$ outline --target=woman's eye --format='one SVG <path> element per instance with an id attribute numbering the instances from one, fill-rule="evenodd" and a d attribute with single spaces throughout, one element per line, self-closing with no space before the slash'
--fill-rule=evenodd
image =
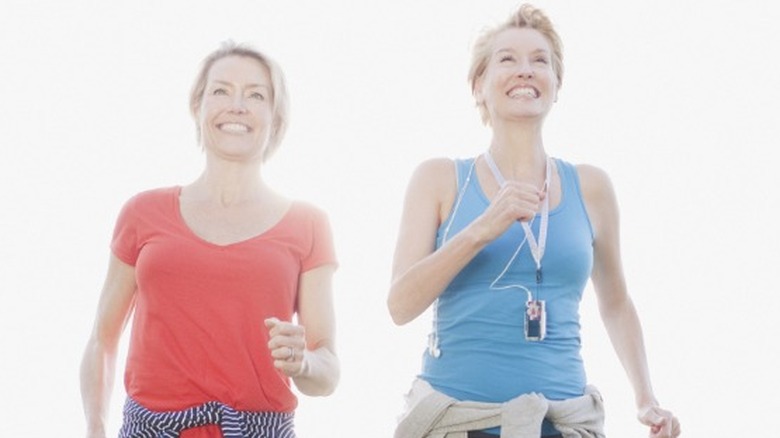
<path id="1" fill-rule="evenodd" d="M 548 60 L 545 58 L 538 58 L 534 61 L 541 63 L 546 64 L 548 63 Z"/>
<path id="2" fill-rule="evenodd" d="M 217 88 L 212 91 L 212 95 L 226 95 L 227 93 L 225 89 L 221 88 Z"/>
<path id="3" fill-rule="evenodd" d="M 507 55 L 503 56 L 499 59 L 499 62 L 503 63 L 504 62 L 510 62 L 514 60 L 515 59 L 511 56 Z"/>
<path id="4" fill-rule="evenodd" d="M 265 96 L 261 93 L 257 92 L 253 92 L 255 93 L 250 94 L 250 97 L 254 99 L 265 100 Z"/>

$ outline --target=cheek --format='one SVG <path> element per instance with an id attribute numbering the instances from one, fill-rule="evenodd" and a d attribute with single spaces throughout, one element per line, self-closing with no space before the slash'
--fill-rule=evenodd
<path id="1" fill-rule="evenodd" d="M 260 122 L 260 124 L 264 126 L 268 126 L 272 124 L 273 118 L 273 111 L 268 107 L 264 107 L 257 110 L 255 114 L 257 114 L 257 118 Z"/>
<path id="2" fill-rule="evenodd" d="M 207 121 L 209 119 L 210 109 L 211 106 L 205 103 L 205 100 L 201 105 L 197 112 L 197 117 L 199 121 L 199 123 L 203 126 Z"/>
<path id="3" fill-rule="evenodd" d="M 492 99 L 492 95 L 498 91 L 496 91 L 498 80 L 497 82 L 497 78 L 492 75 L 488 75 L 486 74 L 483 78 L 478 86 L 476 96 L 480 103 L 484 103 L 489 101 Z"/>

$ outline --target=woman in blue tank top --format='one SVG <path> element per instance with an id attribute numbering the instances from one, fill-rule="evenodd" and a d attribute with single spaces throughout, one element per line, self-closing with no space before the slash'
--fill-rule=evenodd
<path id="1" fill-rule="evenodd" d="M 580 351 L 579 304 L 588 279 L 592 280 L 604 324 L 635 392 L 640 421 L 649 427 L 651 437 L 677 437 L 681 431 L 677 418 L 659 406 L 651 386 L 640 324 L 626 287 L 620 258 L 617 203 L 609 178 L 600 168 L 574 164 L 547 156 L 542 139 L 543 121 L 557 99 L 563 73 L 561 42 L 549 19 L 540 10 L 525 4 L 502 25 L 485 32 L 475 44 L 468 79 L 483 121 L 492 129 L 492 143 L 480 157 L 464 160 L 436 159 L 421 163 L 409 184 L 396 251 L 388 306 L 395 324 L 407 324 L 432 306 L 434 321 L 420 376 L 407 397 L 407 409 L 394 436 L 411 438 L 465 431 L 469 437 L 524 436 L 603 436 L 603 407 L 599 393 L 588 386 Z"/>

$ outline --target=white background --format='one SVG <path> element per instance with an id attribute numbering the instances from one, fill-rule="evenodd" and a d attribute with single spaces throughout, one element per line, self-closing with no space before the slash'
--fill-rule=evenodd
<path id="1" fill-rule="evenodd" d="M 291 127 L 279 153 L 265 168 L 267 179 L 283 193 L 318 204 L 330 214 L 341 267 L 335 277 L 339 351 L 344 373 L 337 393 L 326 399 L 301 398 L 297 418 L 299 437 L 390 437 L 404 394 L 418 369 L 430 315 L 401 328 L 392 325 L 385 306 L 394 242 L 406 183 L 417 163 L 435 156 L 467 157 L 483 151 L 490 133 L 481 125 L 465 80 L 472 42 L 482 28 L 504 19 L 518 1 L 187 1 L 79 2 L 4 0 L 0 12 L 0 330 L 0 436 L 84 436 L 84 425 L 78 386 L 78 364 L 90 330 L 108 256 L 108 245 L 116 213 L 128 197 L 147 188 L 186 183 L 197 177 L 203 163 L 187 108 L 189 88 L 202 58 L 226 38 L 249 42 L 278 59 L 287 75 L 292 101 Z M 651 370 L 658 398 L 681 417 L 685 437 L 767 436 L 777 412 L 778 375 L 780 200 L 775 156 L 780 136 L 780 71 L 777 59 L 779 9 L 775 1 L 537 1 L 551 15 L 564 41 L 565 82 L 546 127 L 546 146 L 552 155 L 605 168 L 612 178 L 621 204 L 624 261 L 629 285 L 644 325 Z M 590 381 L 606 396 L 608 436 L 620 438 L 644 436 L 646 431 L 635 421 L 632 393 L 597 316 L 590 287 L 582 306 L 584 354 Z M 120 366 L 111 413 L 111 434 L 118 430 L 123 395 Z"/>

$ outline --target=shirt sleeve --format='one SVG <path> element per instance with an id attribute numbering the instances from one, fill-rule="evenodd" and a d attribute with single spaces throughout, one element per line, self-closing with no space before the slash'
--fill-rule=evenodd
<path id="1" fill-rule="evenodd" d="M 122 261 L 134 267 L 139 255 L 138 223 L 136 209 L 136 197 L 133 197 L 125 203 L 118 216 L 114 229 L 113 236 L 110 247 L 114 255 Z"/>
<path id="2" fill-rule="evenodd" d="M 337 267 L 338 265 L 334 247 L 330 223 L 326 214 L 322 211 L 312 207 L 310 216 L 312 229 L 311 238 L 311 245 L 309 253 L 303 259 L 301 264 L 303 273 L 324 265 L 333 265 Z"/>

